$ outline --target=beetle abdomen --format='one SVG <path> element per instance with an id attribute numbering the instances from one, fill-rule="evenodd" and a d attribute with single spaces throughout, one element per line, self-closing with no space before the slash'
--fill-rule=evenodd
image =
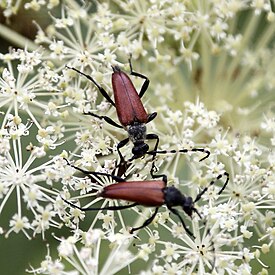
<path id="1" fill-rule="evenodd" d="M 148 115 L 144 108 L 144 107 L 138 94 L 131 80 L 126 73 L 116 69 L 112 75 L 112 83 L 118 119 L 123 126 L 131 125 L 135 121 L 142 123 L 146 123 Z"/>
<path id="2" fill-rule="evenodd" d="M 105 198 L 123 200 L 133 202 L 135 202 L 141 205 L 148 206 L 160 206 L 164 204 L 164 197 L 163 188 L 165 187 L 165 183 L 161 180 L 154 181 L 137 181 L 121 182 L 107 186 L 105 187 L 99 195 L 100 196 Z"/>

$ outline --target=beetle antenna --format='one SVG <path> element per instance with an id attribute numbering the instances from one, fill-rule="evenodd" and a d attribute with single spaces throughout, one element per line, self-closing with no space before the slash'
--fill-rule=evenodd
<path id="1" fill-rule="evenodd" d="M 198 215 L 201 220 L 202 218 L 202 217 L 198 211 L 194 206 L 192 209 L 192 211 L 193 211 Z"/>
<path id="2" fill-rule="evenodd" d="M 211 186 L 217 181 L 223 177 L 224 175 L 226 178 L 225 182 L 224 184 L 220 191 L 218 193 L 219 196 L 223 191 L 227 185 L 229 181 L 229 174 L 226 172 L 222 173 L 224 174 L 219 174 L 216 178 L 216 179 L 211 181 L 207 187 L 206 187 L 199 193 L 194 201 L 194 203 L 195 203 L 200 200 L 202 196 L 209 188 Z"/>
<path id="3" fill-rule="evenodd" d="M 210 151 L 206 149 L 202 148 L 194 148 L 190 149 L 182 148 L 184 149 L 176 150 L 155 150 L 147 152 L 146 154 L 152 155 L 161 154 L 166 154 L 173 153 L 171 154 L 180 153 L 185 153 L 185 154 L 189 152 L 200 152 L 206 154 L 204 157 L 199 160 L 200 161 L 202 161 L 206 159 L 210 156 Z"/>
<path id="4" fill-rule="evenodd" d="M 85 77 L 93 83 L 98 89 L 105 99 L 114 106 L 115 106 L 115 103 L 113 101 L 104 89 L 104 88 L 99 85 L 90 75 L 84 73 L 77 69 L 73 67 L 67 66 L 66 64 L 66 68 L 69 69 L 73 70 L 79 74 Z"/>
<path id="5" fill-rule="evenodd" d="M 91 211 L 107 210 L 111 210 L 113 211 L 126 209 L 131 208 L 138 205 L 138 203 L 134 203 L 127 205 L 114 206 L 102 207 L 97 208 L 91 207 L 81 207 L 72 203 L 69 201 L 65 199 L 61 196 L 61 199 L 65 202 L 72 207 L 80 210 L 84 212 Z"/>

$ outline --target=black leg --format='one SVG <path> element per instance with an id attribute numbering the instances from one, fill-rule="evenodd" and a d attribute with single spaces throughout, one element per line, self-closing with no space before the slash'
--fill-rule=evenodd
<path id="1" fill-rule="evenodd" d="M 167 183 L 167 176 L 165 174 L 161 174 L 157 175 L 153 173 L 156 172 L 156 168 L 154 163 L 154 159 L 156 155 L 156 154 L 153 153 L 151 154 L 151 152 L 156 152 L 159 142 L 159 137 L 157 135 L 153 134 L 148 134 L 146 138 L 148 139 L 148 135 L 152 136 L 151 137 L 156 139 L 157 140 L 153 151 L 150 151 L 149 154 L 151 155 L 153 155 L 152 160 L 152 165 L 150 170 L 150 174 L 153 179 L 159 178 L 163 178 L 161 179 L 165 182 L 165 186 Z M 147 153 L 148 155 L 148 152 Z"/>
<path id="2" fill-rule="evenodd" d="M 113 101 L 107 93 L 104 88 L 103 88 L 90 76 L 82 72 L 77 69 L 72 67 L 66 66 L 66 68 L 71 69 L 84 76 L 88 79 L 94 83 L 94 84 L 98 89 L 105 99 L 115 107 L 115 103 Z"/>
<path id="3" fill-rule="evenodd" d="M 202 217 L 198 211 L 194 206 L 192 209 L 197 215 L 198 215 L 201 220 L 202 218 Z"/>
<path id="4" fill-rule="evenodd" d="M 152 165 L 150 172 L 152 178 L 154 179 L 158 178 L 162 178 L 162 180 L 165 184 L 166 187 L 167 184 L 167 176 L 165 174 L 161 174 L 157 175 L 153 173 L 154 171 L 153 172 L 153 167 Z"/>
<path id="5" fill-rule="evenodd" d="M 183 226 L 185 230 L 188 234 L 189 235 L 193 238 L 195 238 L 195 237 L 192 232 L 188 229 L 179 213 L 178 210 L 174 209 L 175 208 L 170 208 L 168 207 L 169 210 L 179 218 L 182 224 L 182 226 Z"/>
<path id="6" fill-rule="evenodd" d="M 149 225 L 154 219 L 158 212 L 158 208 L 159 210 L 158 206 L 155 210 L 155 211 L 151 217 L 146 220 L 143 224 L 143 225 L 140 226 L 135 228 L 132 228 L 130 231 L 131 235 L 134 231 L 136 231 L 145 227 Z"/>
<path id="7" fill-rule="evenodd" d="M 145 138 L 145 139 L 150 140 L 156 140 L 156 143 L 154 147 L 154 150 L 152 151 L 147 152 L 146 154 L 154 155 L 155 154 L 158 152 L 157 149 L 159 143 L 159 139 L 158 135 L 154 134 L 147 134 Z"/>
<path id="8" fill-rule="evenodd" d="M 155 119 L 156 115 L 157 117 L 157 112 L 153 112 L 153 113 L 148 115 L 147 119 L 147 123 L 148 123 L 154 119 Z"/>
<path id="9" fill-rule="evenodd" d="M 117 148 L 118 153 L 121 161 L 121 163 L 125 163 L 125 160 L 120 151 L 120 149 L 126 145 L 129 141 L 129 138 L 127 138 L 123 140 L 118 143 Z"/>
<path id="10" fill-rule="evenodd" d="M 95 180 L 89 175 L 100 176 L 106 176 L 111 178 L 115 181 L 118 182 L 122 182 L 126 181 L 122 178 L 118 176 L 112 175 L 107 173 L 97 172 L 90 171 L 84 170 L 83 169 L 73 165 L 71 163 L 70 164 L 68 160 L 64 158 L 64 159 L 67 163 L 69 165 L 75 169 L 81 172 L 86 175 L 88 175 L 89 178 L 93 180 Z"/>
<path id="11" fill-rule="evenodd" d="M 99 119 L 103 119 L 104 120 L 111 125 L 116 127 L 119 128 L 123 128 L 122 126 L 118 124 L 110 118 L 107 116 L 102 116 L 95 114 L 91 112 L 86 112 L 88 113 L 84 113 L 84 115 L 89 115 L 95 117 Z"/>
<path id="12" fill-rule="evenodd" d="M 150 140 L 155 139 L 156 141 L 154 148 L 154 150 L 150 152 L 156 152 L 159 144 L 159 139 L 158 135 L 154 134 L 147 134 L 146 137 L 147 140 Z M 151 171 L 156 170 L 154 159 L 155 159 L 157 153 L 152 153 L 152 157 L 151 162 L 152 160 L 152 166 Z M 148 152 L 147 153 L 148 155 Z M 151 174 L 152 176 L 152 173 Z"/>
<path id="13" fill-rule="evenodd" d="M 145 93 L 149 85 L 150 81 L 146 76 L 139 73 L 133 71 L 131 61 L 131 57 L 129 58 L 130 72 L 131 70 L 130 74 L 134 76 L 141 77 L 139 78 L 145 79 L 145 80 L 141 88 L 139 95 L 140 98 L 142 98 L 142 97 Z"/>
<path id="14" fill-rule="evenodd" d="M 112 174 L 116 173 L 116 175 L 120 177 L 123 176 L 124 176 L 124 181 L 126 181 L 127 177 L 131 176 L 130 175 L 126 175 L 126 173 L 131 164 L 131 163 L 127 161 L 121 162 L 121 160 L 120 158 L 117 162 L 116 160 L 116 166 L 112 173 Z"/>
<path id="15" fill-rule="evenodd" d="M 226 180 L 223 186 L 219 192 L 218 195 L 220 195 L 223 191 L 227 185 L 229 181 L 229 174 L 227 172 L 223 172 L 225 173 L 223 174 L 218 175 L 216 179 L 211 181 L 208 186 L 203 189 L 197 196 L 194 201 L 194 203 L 195 203 L 200 200 L 203 194 L 207 191 L 209 187 L 213 185 L 213 184 L 224 176 L 226 177 Z"/>

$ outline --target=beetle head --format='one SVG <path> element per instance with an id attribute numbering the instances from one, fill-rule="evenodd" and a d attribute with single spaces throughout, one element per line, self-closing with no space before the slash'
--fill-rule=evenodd
<path id="1" fill-rule="evenodd" d="M 182 202 L 182 208 L 187 215 L 191 217 L 193 213 L 194 209 L 195 210 L 193 202 L 193 199 L 190 197 L 184 197 L 183 201 Z"/>
<path id="2" fill-rule="evenodd" d="M 186 197 L 188 198 L 184 198 L 182 205 L 182 207 L 186 214 L 190 216 L 191 218 L 194 211 L 200 218 L 201 220 L 202 218 L 202 217 L 198 211 L 194 206 L 194 202 L 192 198 L 190 197 Z"/>
<path id="3" fill-rule="evenodd" d="M 143 156 L 144 156 L 149 149 L 149 148 L 148 144 L 147 144 L 143 142 L 141 143 L 135 143 L 133 148 L 132 150 L 132 154 L 134 155 L 133 159 L 142 157 Z"/>

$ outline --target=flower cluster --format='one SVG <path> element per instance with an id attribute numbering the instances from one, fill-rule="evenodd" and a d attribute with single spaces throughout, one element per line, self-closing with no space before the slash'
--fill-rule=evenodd
<path id="1" fill-rule="evenodd" d="M 15 38 L 22 49 L 10 49 L 8 53 L 0 53 L 0 130 L 0 234 L 11 240 L 16 232 L 29 238 L 40 235 L 46 240 L 46 234 L 55 230 L 53 241 L 57 246 L 58 259 L 49 251 L 39 267 L 28 268 L 29 272 L 37 274 L 124 274 L 126 270 L 141 274 L 253 274 L 261 268 L 260 274 L 268 274 L 264 258 L 274 248 L 275 192 L 274 153 L 271 149 L 275 143 L 274 100 L 275 82 L 274 49 L 275 17 L 271 1 L 201 1 L 143 0 L 131 1 L 115 0 L 80 6 L 78 2 L 65 0 L 62 5 L 57 1 L 26 1 L 22 8 L 38 12 L 42 8 L 50 10 L 48 28 L 43 28 L 41 22 L 35 22 L 37 33 L 34 41 L 29 41 L 29 49 L 11 29 L 7 36 L 12 42 Z M 127 205 L 127 202 L 105 199 L 98 196 L 103 188 L 115 182 L 111 177 L 88 172 L 110 174 L 134 181 L 151 180 L 152 156 L 135 159 L 121 170 L 116 145 L 127 136 L 124 130 L 113 127 L 99 117 L 107 116 L 118 122 L 113 106 L 102 97 L 95 84 L 69 67 L 73 67 L 89 75 L 113 98 L 110 80 L 113 66 L 118 66 L 125 71 L 130 71 L 127 59 L 131 57 L 134 71 L 150 77 L 150 87 L 142 99 L 148 113 L 157 112 L 158 116 L 148 124 L 148 133 L 157 134 L 160 140 L 159 150 L 174 150 L 179 153 L 157 154 L 154 163 L 154 174 L 167 174 L 168 186 L 175 186 L 187 197 L 195 198 L 204 190 L 202 197 L 193 205 L 198 211 L 191 218 L 180 213 L 186 225 L 196 238 L 188 235 L 178 218 L 163 205 L 149 226 L 130 235 L 129 229 L 140 225 L 154 213 L 155 209 L 139 206 L 120 211 L 104 210 L 85 212 L 67 203 L 86 208 L 104 208 Z M 20 1 L 6 1 L 1 4 L 5 17 L 12 19 L 20 7 Z M 201 162 L 204 152 L 179 152 L 183 149 L 203 148 L 212 154 Z M 132 144 L 127 144 L 120 151 L 127 161 L 132 157 Z M 138 91 L 143 80 L 132 78 Z M 225 189 L 221 191 L 226 180 L 225 173 L 229 172 L 229 181 Z M 0 31 L 4 33 L 4 27 L 0 24 Z M 90 111 L 98 116 L 89 116 Z M 152 149 L 153 142 L 147 142 Z"/>
<path id="2" fill-rule="evenodd" d="M 86 232 L 76 231 L 74 235 L 64 239 L 54 238 L 61 243 L 57 248 L 60 259 L 54 260 L 50 255 L 49 247 L 45 260 L 41 262 L 41 268 L 28 270 L 30 273 L 41 274 L 76 274 L 75 269 L 84 274 L 114 274 L 118 272 L 129 265 L 138 258 L 128 250 L 130 236 L 120 236 L 114 235 L 106 237 L 102 231 L 98 229 L 94 229 Z M 110 253 L 105 259 L 103 266 L 99 266 L 99 262 L 103 256 L 100 253 L 101 246 L 106 242 L 112 247 Z"/>
<path id="3" fill-rule="evenodd" d="M 56 213 L 53 208 L 54 197 L 59 193 L 55 191 L 50 190 L 49 186 L 45 185 L 46 176 L 45 171 L 53 162 L 53 160 L 44 161 L 40 164 L 35 162 L 46 154 L 43 147 L 35 146 L 30 143 L 26 148 L 22 148 L 25 140 L 30 134 L 31 123 L 24 124 L 19 116 L 14 116 L 10 114 L 5 116 L 5 123 L 1 133 L 1 137 L 0 141 L 1 147 L 1 162 L 0 169 L 1 173 L 0 186 L 0 196 L 1 200 L 0 207 L 0 214 L 2 217 L 4 209 L 15 194 L 16 198 L 15 202 L 17 206 L 17 210 L 13 216 L 9 219 L 9 230 L 4 234 L 7 238 L 12 231 L 16 233 L 23 232 L 31 240 L 29 232 L 33 230 L 33 235 L 40 234 L 44 236 L 44 232 L 51 227 L 59 227 L 60 222 L 54 220 Z M 29 212 L 33 216 L 32 221 L 28 220 Z M 28 151 L 28 156 L 23 152 Z"/>

